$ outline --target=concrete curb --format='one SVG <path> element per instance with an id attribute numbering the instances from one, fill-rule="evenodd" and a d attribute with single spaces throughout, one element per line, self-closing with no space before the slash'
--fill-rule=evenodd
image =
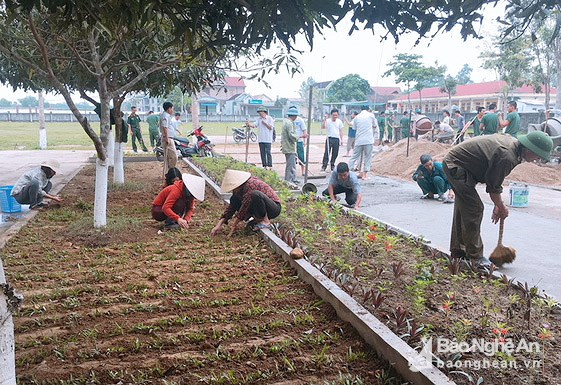
<path id="1" fill-rule="evenodd" d="M 15 221 L 12 225 L 8 227 L 2 235 L 0 235 L 0 250 L 3 249 L 7 242 L 23 228 L 30 221 L 38 214 L 38 210 L 30 210 Z M 50 193 L 55 195 L 59 193 L 83 168 L 87 164 L 83 164 L 78 166 L 75 170 L 67 175 L 65 175 L 61 182 L 54 186 Z"/>
<path id="2" fill-rule="evenodd" d="M 451 385 L 456 384 L 420 355 L 366 309 L 305 259 L 295 260 L 289 256 L 292 248 L 269 230 L 261 230 L 263 237 L 275 251 L 279 254 L 295 269 L 302 280 L 311 285 L 315 293 L 334 307 L 339 317 L 353 326 L 365 340 L 369 344 L 377 351 L 379 355 L 392 364 L 400 375 L 415 384 L 422 385 Z M 189 160 L 184 161 L 207 182 L 213 191 L 219 198 L 224 199 L 217 185 L 204 173 Z M 392 229 L 397 232 L 397 228 L 387 225 Z M 406 236 L 413 236 L 410 232 Z"/>

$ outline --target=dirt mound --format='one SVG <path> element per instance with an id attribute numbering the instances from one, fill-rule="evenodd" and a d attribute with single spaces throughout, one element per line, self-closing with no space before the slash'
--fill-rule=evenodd
<path id="1" fill-rule="evenodd" d="M 399 178 L 409 180 L 419 164 L 419 157 L 424 154 L 429 154 L 437 161 L 442 161 L 444 156 L 451 146 L 445 144 L 421 141 L 410 140 L 409 147 L 409 156 L 406 156 L 407 152 L 407 139 L 403 139 L 391 147 L 386 151 L 377 154 L 373 160 L 373 169 L 375 173 L 380 174 L 399 177 Z"/>
<path id="2" fill-rule="evenodd" d="M 561 165 L 542 165 L 534 163 L 522 163 L 515 168 L 507 178 L 509 180 L 541 185 L 552 186 L 561 188 Z"/>

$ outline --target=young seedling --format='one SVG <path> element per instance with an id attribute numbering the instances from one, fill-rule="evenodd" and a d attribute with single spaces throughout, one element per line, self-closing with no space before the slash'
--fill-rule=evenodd
<path id="1" fill-rule="evenodd" d="M 393 315 L 396 326 L 398 330 L 406 326 L 407 324 L 407 311 L 400 306 L 394 311 Z"/>
<path id="2" fill-rule="evenodd" d="M 447 257 L 447 266 L 450 273 L 450 274 L 454 275 L 458 275 L 460 273 L 461 267 L 461 261 L 459 258 L 451 257 Z"/>
<path id="3" fill-rule="evenodd" d="M 402 276 L 405 272 L 405 271 L 402 260 L 398 262 L 395 262 L 391 264 L 392 271 L 395 278 L 397 279 Z"/>
<path id="4" fill-rule="evenodd" d="M 377 309 L 378 309 L 384 301 L 385 300 L 385 296 L 379 291 L 373 292 L 373 290 L 371 290 L 371 298 L 372 304 L 376 310 Z"/>

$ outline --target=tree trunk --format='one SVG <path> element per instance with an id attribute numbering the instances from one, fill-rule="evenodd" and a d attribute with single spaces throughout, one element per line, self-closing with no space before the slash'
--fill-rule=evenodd
<path id="1" fill-rule="evenodd" d="M 11 313 L 7 307 L 7 298 L 3 291 L 0 287 L 0 385 L 16 385 L 15 364 L 15 344 L 13 318 Z M 2 261 L 0 258 L 0 284 L 4 284 L 6 283 Z"/>
<path id="2" fill-rule="evenodd" d="M 44 97 L 42 91 L 39 91 L 39 142 L 39 146 L 41 150 L 46 150 L 47 148 L 47 134 L 45 122 L 44 105 Z"/>
<path id="3" fill-rule="evenodd" d="M 452 97 L 450 90 L 448 93 L 448 112 L 452 113 L 451 110 L 452 104 L 451 99 L 451 95 Z"/>
<path id="4" fill-rule="evenodd" d="M 192 98 L 192 103 L 191 107 L 192 119 L 193 128 L 194 130 L 198 128 L 200 123 L 199 120 L 199 110 L 198 99 L 196 94 L 194 94 Z"/>
<path id="5" fill-rule="evenodd" d="M 554 56 L 555 63 L 555 67 L 557 70 L 557 93 L 555 97 L 555 110 L 561 110 L 561 94 L 560 96 L 561 90 L 561 34 L 559 34 L 555 40 L 555 58 Z"/>
<path id="6" fill-rule="evenodd" d="M 125 145 L 122 141 L 122 127 L 123 121 L 121 115 L 121 106 L 124 99 L 124 96 L 120 98 L 113 98 L 114 114 L 115 125 L 114 146 L 114 158 L 113 181 L 115 184 L 119 184 L 121 185 L 125 183 L 124 162 L 124 151 Z"/>
<path id="7" fill-rule="evenodd" d="M 114 148 L 114 159 L 113 180 L 114 184 L 121 184 L 121 185 L 125 183 L 124 164 L 124 152 L 125 144 L 121 142 L 116 142 Z"/>
<path id="8" fill-rule="evenodd" d="M 115 137 L 113 133 L 112 129 L 110 129 L 108 137 L 107 150 L 107 165 L 110 167 L 114 167 L 115 147 Z"/>
<path id="9" fill-rule="evenodd" d="M 97 158 L 96 163 L 95 195 L 94 204 L 94 227 L 98 228 L 105 227 L 107 223 L 107 198 L 108 176 L 108 167 L 107 162 Z"/>

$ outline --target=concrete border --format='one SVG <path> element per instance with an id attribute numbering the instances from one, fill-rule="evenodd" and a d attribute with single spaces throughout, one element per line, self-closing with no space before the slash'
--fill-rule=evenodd
<path id="1" fill-rule="evenodd" d="M 315 293 L 321 298 L 332 305 L 341 319 L 351 324 L 365 340 L 369 344 L 377 351 L 379 355 L 392 364 L 399 374 L 412 383 L 420 385 L 451 385 L 456 384 L 430 363 L 349 295 L 305 259 L 294 260 L 290 256 L 291 248 L 270 230 L 261 230 L 263 237 L 275 251 L 279 254 L 295 269 L 302 280 L 311 285 Z M 188 160 L 184 161 L 207 182 L 213 191 L 219 198 L 224 199 L 218 187 L 204 172 Z M 414 235 L 391 225 L 387 225 L 389 229 L 407 236 Z"/>
<path id="2" fill-rule="evenodd" d="M 23 228 L 30 221 L 37 215 L 39 211 L 35 210 L 30 210 L 22 215 L 15 221 L 14 221 L 12 225 L 7 227 L 3 234 L 0 235 L 0 250 L 4 248 L 7 242 Z M 50 193 L 56 195 L 85 167 L 86 163 L 80 165 L 72 172 L 64 176 L 62 180 L 53 187 Z"/>

